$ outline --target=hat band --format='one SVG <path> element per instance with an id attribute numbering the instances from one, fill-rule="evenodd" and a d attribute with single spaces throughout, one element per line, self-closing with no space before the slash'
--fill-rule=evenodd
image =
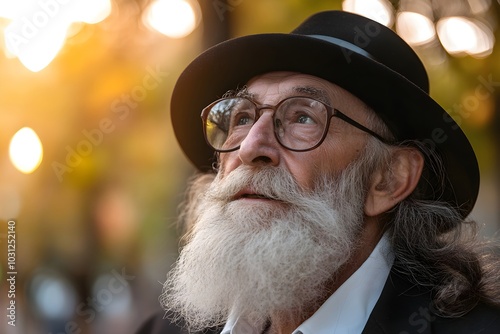
<path id="1" fill-rule="evenodd" d="M 324 40 L 331 43 L 354 52 L 361 55 L 376 61 L 376 58 L 374 57 L 369 53 L 365 50 L 349 42 L 334 37 L 322 35 L 305 35 L 307 36 L 319 39 Z"/>

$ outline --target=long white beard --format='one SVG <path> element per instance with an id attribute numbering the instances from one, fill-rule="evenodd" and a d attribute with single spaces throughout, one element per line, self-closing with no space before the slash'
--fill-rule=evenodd
<path id="1" fill-rule="evenodd" d="M 324 300 L 326 282 L 334 282 L 337 271 L 349 258 L 356 245 L 357 236 L 362 228 L 365 178 L 363 172 L 366 167 L 356 162 L 334 179 L 325 177 L 317 181 L 313 191 L 306 192 L 300 189 L 290 174 L 278 168 L 254 168 L 240 167 L 222 179 L 216 178 L 200 200 L 196 210 L 199 214 L 189 239 L 165 284 L 161 300 L 165 309 L 182 317 L 191 331 L 223 324 L 232 311 L 253 321 L 263 321 L 275 314 L 299 313 L 308 308 L 317 307 L 316 302 Z M 261 194 L 282 201 L 281 205 L 264 203 L 258 207 L 243 201 L 230 201 L 238 191 L 249 186 Z"/>

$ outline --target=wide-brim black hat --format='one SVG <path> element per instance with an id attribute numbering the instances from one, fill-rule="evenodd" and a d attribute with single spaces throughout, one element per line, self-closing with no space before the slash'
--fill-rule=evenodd
<path id="1" fill-rule="evenodd" d="M 461 129 L 439 104 L 429 96 L 428 78 L 423 65 L 413 50 L 392 30 L 365 17 L 343 11 L 328 11 L 313 15 L 289 34 L 278 33 L 250 35 L 225 41 L 205 51 L 189 64 L 180 76 L 174 89 L 171 104 L 171 115 L 175 134 L 185 154 L 200 171 L 211 170 L 215 152 L 205 143 L 200 115 L 202 109 L 228 91 L 241 87 L 254 76 L 272 71 L 293 71 L 313 75 L 329 81 L 347 90 L 370 106 L 386 123 L 399 141 L 418 139 L 441 155 L 444 163 L 444 173 L 448 177 L 441 188 L 436 184 L 440 178 L 429 176 L 427 198 L 450 203 L 458 208 L 464 217 L 470 213 L 477 198 L 479 186 L 479 170 L 477 160 L 471 145 Z"/>

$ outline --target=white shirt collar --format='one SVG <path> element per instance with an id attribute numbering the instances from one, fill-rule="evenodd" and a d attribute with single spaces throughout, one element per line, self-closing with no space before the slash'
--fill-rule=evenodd
<path id="1" fill-rule="evenodd" d="M 325 302 L 313 315 L 299 326 L 292 334 L 357 334 L 361 333 L 382 291 L 394 260 L 394 256 L 387 235 L 384 235 L 366 260 Z M 221 334 L 262 334 L 263 324 L 252 324 L 235 314 L 231 314 Z"/>

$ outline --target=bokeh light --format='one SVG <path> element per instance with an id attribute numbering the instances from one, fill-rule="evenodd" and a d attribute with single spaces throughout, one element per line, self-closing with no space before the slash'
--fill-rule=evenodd
<path id="1" fill-rule="evenodd" d="M 144 13 L 143 20 L 146 25 L 147 26 L 171 38 L 182 38 L 192 33 L 197 26 L 200 19 L 199 9 L 197 3 L 184 0 L 157 0 L 152 3 Z"/>
<path id="2" fill-rule="evenodd" d="M 34 301 L 33 305 L 36 311 L 47 319 L 69 319 L 73 315 L 77 302 L 77 296 L 74 286 L 64 277 L 56 273 L 48 272 L 41 272 L 36 274 L 35 274 L 30 285 L 30 289 L 32 293 Z"/>
<path id="3" fill-rule="evenodd" d="M 356 13 L 372 19 L 386 26 L 391 26 L 393 23 L 394 17 L 392 4 L 386 0 L 344 0 L 342 7 L 344 11 Z"/>
<path id="4" fill-rule="evenodd" d="M 453 54 L 468 54 L 477 57 L 485 57 L 492 53 L 494 42 L 494 37 L 491 29 L 484 24 L 465 17 L 447 17 L 438 21 L 437 26 L 437 33 L 442 44 L 448 53 Z"/>
<path id="5" fill-rule="evenodd" d="M 5 47 L 9 54 L 17 57 L 26 68 L 33 72 L 38 72 L 50 64 L 63 47 L 67 37 L 67 33 L 73 23 L 80 22 L 95 24 L 105 19 L 111 12 L 111 0 L 92 0 L 54 1 L 20 0 L 15 2 L 3 3 L 0 7 L 0 16 L 11 21 L 4 30 Z"/>
<path id="6" fill-rule="evenodd" d="M 401 12 L 397 15 L 396 24 L 396 29 L 399 35 L 408 43 L 415 46 L 424 44 L 428 43 L 433 40 L 436 36 L 436 32 L 432 20 L 424 15 L 419 13 L 406 11 L 405 12 Z"/>
<path id="7" fill-rule="evenodd" d="M 42 144 L 38 136 L 32 128 L 25 127 L 21 129 L 12 137 L 9 148 L 9 154 L 12 164 L 20 171 L 26 174 L 34 172 L 38 167 L 42 161 L 43 155 L 43 149 Z"/>

